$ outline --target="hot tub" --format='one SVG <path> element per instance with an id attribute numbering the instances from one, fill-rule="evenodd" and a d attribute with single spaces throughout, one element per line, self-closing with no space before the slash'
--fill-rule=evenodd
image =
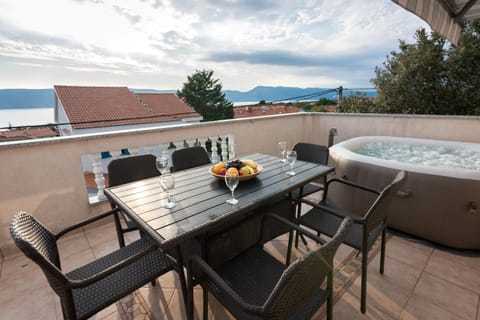
<path id="1" fill-rule="evenodd" d="M 389 227 L 447 246 L 464 249 L 480 249 L 480 214 L 478 206 L 480 202 L 480 162 L 475 159 L 475 154 L 480 155 L 480 144 L 435 140 L 378 136 L 367 136 L 354 138 L 337 144 L 330 148 L 330 154 L 335 164 L 337 177 L 343 177 L 349 180 L 379 188 L 388 184 L 399 170 L 406 170 L 409 174 L 405 186 L 398 193 L 389 213 L 388 220 Z M 405 160 L 390 160 L 369 156 L 368 150 L 374 145 L 394 145 L 393 150 L 400 144 L 401 156 L 410 149 L 415 150 L 413 157 L 418 157 L 418 150 L 426 149 L 427 159 Z M 347 210 L 362 210 L 369 205 L 371 199 L 357 193 L 352 193 L 344 189 L 331 190 L 334 202 L 349 203 Z M 431 161 L 431 148 L 446 157 L 435 163 Z M 362 154 L 356 153 L 366 146 L 367 151 Z M 453 164 L 457 168 L 447 167 L 447 163 Z M 457 154 L 459 159 L 450 155 Z M 463 159 L 471 156 L 473 159 Z"/>

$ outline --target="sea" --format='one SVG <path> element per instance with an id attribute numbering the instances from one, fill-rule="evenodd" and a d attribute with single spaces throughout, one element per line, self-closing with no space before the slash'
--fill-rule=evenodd
<path id="1" fill-rule="evenodd" d="M 10 126 L 14 127 L 17 126 L 24 126 L 41 125 L 45 124 L 54 123 L 54 108 L 53 107 L 49 108 L 18 108 L 4 109 L 0 108 L 0 130 L 6 130 Z M 237 107 L 248 105 L 253 105 L 258 104 L 258 101 L 250 101 L 246 102 L 233 102 L 234 106 Z"/>
<path id="2" fill-rule="evenodd" d="M 0 130 L 6 130 L 10 126 L 19 126 L 38 125 L 52 123 L 54 122 L 54 107 L 50 108 L 22 108 L 0 109 Z M 255 104 L 259 102 L 240 102 L 238 103 L 234 103 L 234 106 L 240 106 L 244 105 Z"/>
<path id="3" fill-rule="evenodd" d="M 4 109 L 0 109 L 0 130 L 8 129 L 9 126 L 21 126 L 36 125 L 52 123 L 54 122 L 54 107 L 50 108 L 24 108 Z"/>

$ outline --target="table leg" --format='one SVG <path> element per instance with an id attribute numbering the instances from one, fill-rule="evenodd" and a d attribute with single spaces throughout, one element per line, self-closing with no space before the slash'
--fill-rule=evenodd
<path id="1" fill-rule="evenodd" d="M 182 251 L 180 245 L 179 245 L 175 247 L 175 251 L 177 256 L 177 263 L 179 268 L 178 273 L 180 280 L 181 287 L 183 298 L 184 303 L 186 310 L 187 316 L 188 318 L 189 298 L 189 292 L 187 288 L 187 283 L 185 277 L 185 272 L 183 258 Z"/>
<path id="2" fill-rule="evenodd" d="M 188 288 L 187 297 L 186 309 L 187 317 L 188 320 L 193 320 L 194 311 L 194 307 L 193 294 L 194 296 L 193 288 L 194 284 L 193 283 L 192 266 L 192 262 L 190 261 L 189 261 L 186 267 L 187 271 L 187 284 Z"/>

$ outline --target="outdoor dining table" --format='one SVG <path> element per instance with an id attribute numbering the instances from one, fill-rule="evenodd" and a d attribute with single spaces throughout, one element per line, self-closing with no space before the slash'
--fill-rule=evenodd
<path id="1" fill-rule="evenodd" d="M 177 251 L 180 264 L 185 266 L 182 249 L 186 243 L 224 225 L 234 222 L 278 196 L 287 195 L 294 190 L 333 171 L 332 167 L 297 160 L 294 167 L 295 175 L 290 176 L 285 173 L 290 169 L 289 165 L 281 162 L 280 158 L 272 155 L 256 153 L 242 157 L 244 159 L 252 159 L 263 167 L 261 173 L 256 177 L 247 181 L 241 181 L 235 191 L 235 197 L 240 201 L 235 205 L 231 205 L 225 202 L 231 197 L 231 192 L 226 186 L 224 181 L 213 176 L 209 170 L 213 165 L 202 166 L 173 173 L 175 180 L 175 186 L 171 196 L 176 205 L 173 209 L 165 208 L 167 197 L 159 182 L 159 177 L 150 178 L 113 187 L 107 188 L 104 192 L 111 204 L 119 208 L 135 221 L 141 230 L 157 241 L 160 248 L 166 251 Z"/>

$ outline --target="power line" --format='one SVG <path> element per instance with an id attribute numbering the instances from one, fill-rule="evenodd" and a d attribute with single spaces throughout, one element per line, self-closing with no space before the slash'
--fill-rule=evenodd
<path id="1" fill-rule="evenodd" d="M 274 100 L 270 101 L 273 103 L 276 102 L 292 100 L 297 100 L 301 98 L 310 98 L 312 97 L 324 95 L 329 93 L 336 92 L 337 89 L 328 89 L 321 91 L 312 93 L 305 95 L 287 98 Z"/>
<path id="2" fill-rule="evenodd" d="M 37 125 L 28 125 L 16 126 L 0 127 L 0 130 L 7 129 L 39 128 L 46 127 L 58 127 L 64 125 L 91 124 L 95 123 L 108 122 L 117 122 L 131 120 L 141 120 L 162 117 L 174 116 L 179 115 L 191 114 L 191 112 L 183 112 L 185 113 L 166 114 L 162 114 L 149 116 L 139 117 L 134 117 L 114 119 L 94 120 L 89 121 L 73 122 L 56 123 L 52 123 Z M 272 103 L 293 100 L 312 98 L 318 96 L 325 95 L 329 93 L 338 92 L 339 88 L 333 88 L 304 95 L 281 99 L 273 100 L 269 102 Z M 343 88 L 343 91 L 363 91 L 374 90 L 377 88 Z"/>
<path id="3" fill-rule="evenodd" d="M 376 88 L 345 88 L 342 90 L 346 91 L 344 90 L 353 91 L 365 91 L 376 90 Z"/>
<path id="4" fill-rule="evenodd" d="M 329 93 L 338 92 L 339 88 L 331 88 L 333 89 L 328 89 L 321 91 L 312 93 L 305 95 L 287 98 L 282 99 L 272 100 L 271 103 L 285 101 L 293 100 L 297 100 L 303 98 L 310 98 L 318 96 L 321 96 Z M 343 88 L 343 91 L 365 91 L 374 90 L 377 88 Z"/>

